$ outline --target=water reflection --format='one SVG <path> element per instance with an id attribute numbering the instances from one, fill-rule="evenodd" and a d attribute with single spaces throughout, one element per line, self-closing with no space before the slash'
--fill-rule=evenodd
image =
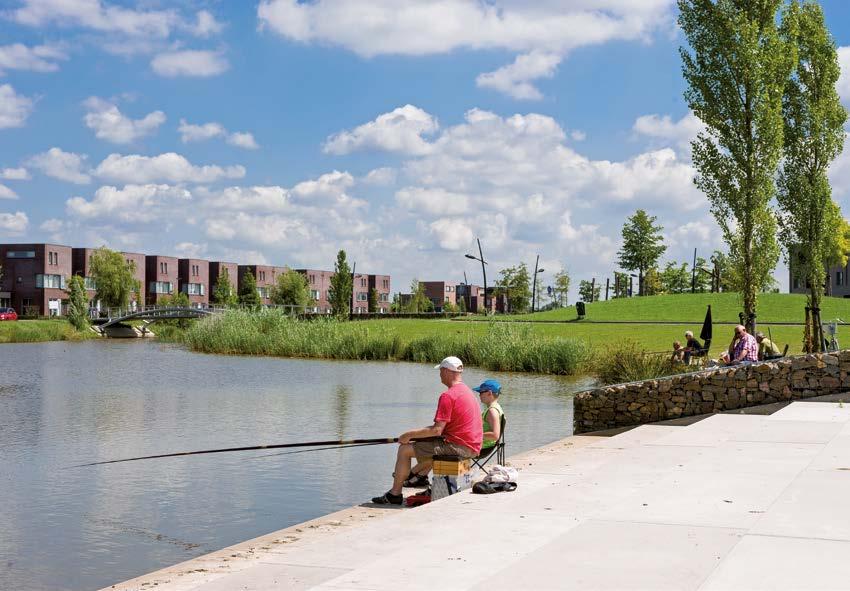
<path id="1" fill-rule="evenodd" d="M 99 341 L 75 344 L 2 345 L 0 361 L 0 491 L 5 505 L 0 514 L 0 589 L 94 589 L 364 501 L 386 488 L 395 452 L 394 444 L 262 458 L 257 454 L 222 454 L 66 469 L 83 462 L 187 450 L 323 439 L 393 437 L 408 429 L 430 424 L 441 387 L 437 373 L 426 365 L 204 356 L 147 341 Z M 572 422 L 572 393 L 588 383 L 542 376 L 492 374 L 469 368 L 465 378 L 471 385 L 496 376 L 505 387 L 501 401 L 509 417 L 508 454 L 520 451 L 569 435 Z"/>

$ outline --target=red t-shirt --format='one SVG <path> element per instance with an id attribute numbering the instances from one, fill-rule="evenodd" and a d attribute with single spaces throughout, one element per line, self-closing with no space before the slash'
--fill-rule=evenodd
<path id="1" fill-rule="evenodd" d="M 434 422 L 446 422 L 442 436 L 448 442 L 462 445 L 471 449 L 476 454 L 480 453 L 483 437 L 483 426 L 477 398 L 470 388 L 462 383 L 457 383 L 440 395 Z"/>

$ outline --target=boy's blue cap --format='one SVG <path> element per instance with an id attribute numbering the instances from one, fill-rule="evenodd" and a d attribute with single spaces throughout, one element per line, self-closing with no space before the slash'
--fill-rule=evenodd
<path id="1" fill-rule="evenodd" d="M 500 394 L 501 386 L 498 380 L 490 379 L 483 382 L 479 387 L 473 388 L 474 391 L 479 392 L 492 392 L 495 394 Z"/>

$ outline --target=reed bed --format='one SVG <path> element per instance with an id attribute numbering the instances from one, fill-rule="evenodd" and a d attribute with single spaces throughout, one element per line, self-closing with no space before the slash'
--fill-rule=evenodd
<path id="1" fill-rule="evenodd" d="M 97 337 L 94 333 L 87 331 L 78 331 L 68 322 L 64 320 L 20 320 L 22 321 L 0 323 L 0 343 L 31 343 L 53 341 L 79 341 Z"/>
<path id="2" fill-rule="evenodd" d="M 199 321 L 186 331 L 182 341 L 192 350 L 208 353 L 365 360 L 395 360 L 434 363 L 449 355 L 459 356 L 468 365 L 493 370 L 569 375 L 581 372 L 590 356 L 590 347 L 583 341 L 561 338 L 542 339 L 534 337 L 530 327 L 505 323 L 492 323 L 486 332 L 478 335 L 450 333 L 420 337 L 406 341 L 392 330 L 390 323 L 374 326 L 359 322 L 341 322 L 330 319 L 301 320 L 293 319 L 278 310 L 264 310 L 258 312 L 232 311 Z"/>
<path id="3" fill-rule="evenodd" d="M 679 363 L 673 362 L 668 354 L 662 354 L 648 353 L 636 343 L 629 341 L 624 341 L 606 349 L 596 351 L 591 364 L 593 373 L 606 385 L 646 380 L 672 375 L 694 369 Z"/>

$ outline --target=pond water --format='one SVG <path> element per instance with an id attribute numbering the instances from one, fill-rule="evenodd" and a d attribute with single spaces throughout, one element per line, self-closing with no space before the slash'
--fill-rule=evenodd
<path id="1" fill-rule="evenodd" d="M 437 370 L 420 364 L 351 362 L 197 355 L 176 347 L 141 340 L 0 345 L 0 590 L 96 589 L 365 501 L 389 488 L 395 444 L 268 457 L 269 452 L 240 452 L 76 468 L 68 467 L 85 462 L 180 451 L 312 440 L 394 437 L 406 430 L 430 425 L 441 386 Z M 489 376 L 503 383 L 502 403 L 508 417 L 507 454 L 514 454 L 570 435 L 573 392 L 589 387 L 590 381 L 523 374 L 499 374 L 470 368 L 464 380 L 473 386 Z"/>

